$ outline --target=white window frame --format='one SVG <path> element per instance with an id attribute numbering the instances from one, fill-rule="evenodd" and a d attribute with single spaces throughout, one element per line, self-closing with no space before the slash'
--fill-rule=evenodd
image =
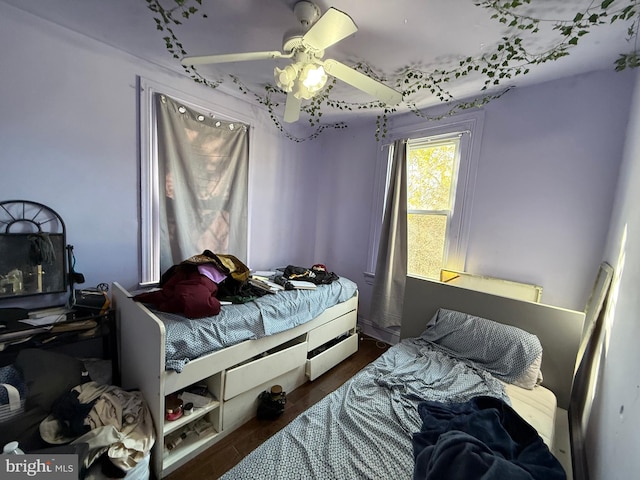
<path id="1" fill-rule="evenodd" d="M 139 216 L 140 220 L 140 286 L 156 284 L 160 281 L 160 242 L 159 219 L 159 193 L 155 105 L 153 99 L 154 93 L 164 93 L 191 108 L 224 120 L 243 123 L 252 128 L 251 118 L 232 110 L 215 105 L 166 85 L 138 76 L 137 85 L 139 108 L 139 145 L 140 191 Z M 253 159 L 253 135 L 249 135 L 249 184 L 251 184 Z M 251 219 L 251 189 L 248 191 L 248 218 Z M 247 241 L 247 256 L 246 263 L 250 264 L 250 245 Z M 247 226 L 247 234 L 250 239 L 251 221 Z"/>
<path id="2" fill-rule="evenodd" d="M 407 143 L 407 156 L 410 150 L 442 146 L 456 143 L 456 148 L 452 175 L 454 180 L 450 186 L 449 196 L 451 207 L 445 210 L 438 210 L 420 209 L 416 210 L 407 208 L 407 215 L 413 214 L 420 215 L 435 216 L 437 215 L 446 217 L 445 234 L 445 239 L 446 243 L 444 247 L 443 258 L 443 265 L 449 265 L 449 253 L 448 248 L 450 243 L 450 233 L 459 231 L 459 223 L 460 219 L 455 215 L 456 211 L 456 193 L 458 190 L 458 177 L 461 155 L 462 138 L 464 134 L 461 132 L 454 132 L 452 133 L 432 136 L 424 138 L 410 139 Z"/>
<path id="3" fill-rule="evenodd" d="M 439 121 L 432 121 L 427 125 L 418 125 L 414 124 L 394 127 L 390 131 L 388 141 L 380 148 L 377 161 L 371 213 L 367 271 L 364 273 L 366 281 L 372 285 L 375 274 L 378 246 L 384 211 L 390 167 L 390 146 L 397 140 L 408 140 L 424 138 L 446 138 L 460 133 L 460 158 L 455 193 L 454 209 L 447 234 L 446 259 L 444 267 L 453 270 L 464 271 L 470 232 L 471 216 L 480 151 L 484 118 L 484 111 L 480 110 L 446 118 Z"/>

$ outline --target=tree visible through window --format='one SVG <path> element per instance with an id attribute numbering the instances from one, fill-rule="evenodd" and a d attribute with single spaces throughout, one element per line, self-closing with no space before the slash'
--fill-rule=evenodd
<path id="1" fill-rule="evenodd" d="M 448 249 L 448 236 L 454 205 L 459 159 L 459 137 L 431 141 L 427 139 L 410 140 L 407 150 L 407 225 L 408 243 L 407 270 L 408 274 L 439 279 L 440 271 L 446 264 Z"/>

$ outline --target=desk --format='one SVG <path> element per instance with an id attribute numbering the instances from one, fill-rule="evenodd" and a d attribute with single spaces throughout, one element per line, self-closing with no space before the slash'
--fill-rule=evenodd
<path id="1" fill-rule="evenodd" d="M 7 365 L 13 362 L 20 350 L 27 348 L 37 348 L 57 350 L 73 350 L 74 346 L 80 348 L 80 343 L 98 339 L 102 339 L 100 358 L 110 359 L 112 363 L 112 383 L 118 386 L 120 381 L 119 374 L 115 322 L 114 315 L 110 310 L 103 313 L 84 310 L 70 310 L 63 319 L 48 327 L 35 327 L 18 321 L 28 317 L 28 310 L 11 308 L 12 309 L 0 309 L 0 321 L 5 328 L 0 328 L 0 366 Z M 95 357 L 95 349 L 90 356 Z"/>

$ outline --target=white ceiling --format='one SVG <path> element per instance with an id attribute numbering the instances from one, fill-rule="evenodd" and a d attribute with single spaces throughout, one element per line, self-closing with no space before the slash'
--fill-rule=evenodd
<path id="1" fill-rule="evenodd" d="M 358 26 L 356 33 L 326 50 L 325 58 L 333 58 L 348 64 L 364 61 L 385 77 L 389 86 L 394 86 L 394 72 L 407 65 L 415 65 L 428 72 L 439 67 L 455 66 L 461 58 L 479 56 L 491 50 L 507 31 L 504 25 L 490 18 L 491 12 L 476 6 L 473 0 L 316 0 L 322 11 L 332 6 L 349 14 Z M 271 50 L 281 50 L 284 32 L 297 26 L 292 9 L 297 0 L 202 0 L 202 7 L 193 0 L 186 0 L 185 4 L 196 6 L 200 11 L 173 29 L 188 55 L 200 55 Z M 162 38 L 166 33 L 158 31 L 146 0 L 0 0 L 6 3 L 136 56 L 178 72 L 184 73 L 179 61 L 171 57 Z M 524 85 L 595 70 L 612 69 L 617 56 L 630 50 L 625 38 L 627 25 L 617 22 L 599 26 L 581 40 L 568 57 L 533 68 L 531 72 L 504 85 Z M 228 75 L 235 75 L 252 91 L 264 94 L 264 84 L 273 82 L 273 67 L 287 64 L 283 59 L 224 64 L 198 67 L 198 72 L 211 80 L 224 80 L 219 89 L 247 100 Z M 540 19 L 569 19 L 593 2 L 589 0 L 534 0 L 524 9 Z M 479 94 L 484 81 L 477 77 L 453 82 L 447 86 L 457 100 Z M 366 102 L 370 98 L 345 84 L 338 84 L 332 94 L 333 98 L 355 102 Z M 551 45 L 559 33 L 544 27 L 540 34 L 527 38 L 529 48 L 539 50 Z M 424 108 L 439 103 L 431 94 L 421 93 L 406 99 Z M 166 9 L 175 6 L 175 0 L 159 0 Z M 336 111 L 334 117 L 325 109 L 324 114 L 333 119 L 346 112 Z"/>

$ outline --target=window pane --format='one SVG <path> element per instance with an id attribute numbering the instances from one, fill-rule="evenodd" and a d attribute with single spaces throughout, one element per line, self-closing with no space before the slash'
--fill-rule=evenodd
<path id="1" fill-rule="evenodd" d="M 408 210 L 447 210 L 451 208 L 451 200 L 450 195 L 455 163 L 457 143 L 452 142 L 427 147 L 409 148 L 407 163 L 407 173 L 408 177 L 407 186 Z"/>
<path id="2" fill-rule="evenodd" d="M 443 215 L 433 215 L 409 214 L 407 218 L 408 222 L 407 226 L 408 232 L 408 252 L 407 265 L 409 274 L 417 275 L 435 279 L 439 279 L 439 274 L 443 264 L 445 240 L 447 221 L 447 216 Z"/>

